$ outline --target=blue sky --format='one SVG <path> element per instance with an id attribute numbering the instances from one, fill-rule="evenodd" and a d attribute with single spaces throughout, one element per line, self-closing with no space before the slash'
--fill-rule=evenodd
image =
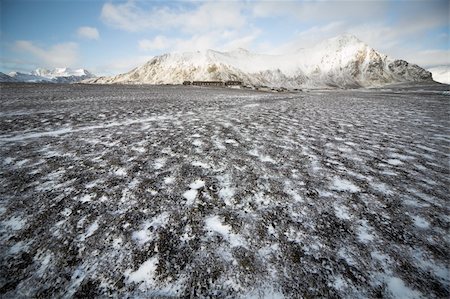
<path id="1" fill-rule="evenodd" d="M 177 51 L 190 51 L 207 49 L 232 50 L 241 47 L 255 52 L 279 54 L 310 46 L 324 39 L 345 33 L 352 33 L 379 51 L 397 58 L 402 58 L 426 67 L 450 63 L 449 18 L 449 4 L 447 0 L 345 1 L 202 1 L 147 1 L 27 0 L 0 0 L 0 72 L 30 71 L 38 67 L 83 67 L 98 75 L 109 75 L 127 71 L 162 53 Z"/>

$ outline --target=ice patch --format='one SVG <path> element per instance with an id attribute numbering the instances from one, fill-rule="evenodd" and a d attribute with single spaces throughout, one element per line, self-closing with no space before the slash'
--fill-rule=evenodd
<path id="1" fill-rule="evenodd" d="M 337 191 L 348 191 L 353 193 L 361 191 L 360 190 L 360 188 L 355 185 L 351 182 L 345 179 L 340 179 L 342 178 L 335 177 L 332 183 L 331 189 Z"/>

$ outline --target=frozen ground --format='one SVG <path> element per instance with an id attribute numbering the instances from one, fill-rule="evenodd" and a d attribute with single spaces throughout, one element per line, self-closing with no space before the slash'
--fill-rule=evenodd
<path id="1" fill-rule="evenodd" d="M 449 121 L 449 94 L 445 85 L 421 86 L 365 91 L 322 91 L 277 94 L 224 89 L 184 87 L 49 85 L 10 85 L 1 85 L 0 120 L 0 297 L 7 298 L 134 297 L 298 298 L 305 297 L 359 298 L 449 298 L 449 292 Z"/>

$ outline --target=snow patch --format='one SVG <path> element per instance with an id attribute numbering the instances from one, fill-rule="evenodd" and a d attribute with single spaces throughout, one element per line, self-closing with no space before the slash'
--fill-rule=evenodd
<path id="1" fill-rule="evenodd" d="M 170 185 L 168 184 L 173 184 L 175 182 L 175 178 L 171 177 L 167 177 L 165 178 L 164 179 L 164 183 Z"/>
<path id="2" fill-rule="evenodd" d="M 183 196 L 186 200 L 186 205 L 191 205 L 193 204 L 198 193 L 198 191 L 194 189 L 191 189 L 183 193 Z"/>
<path id="3" fill-rule="evenodd" d="M 205 182 L 202 180 L 197 180 L 195 181 L 188 186 L 192 189 L 193 189 L 197 190 L 204 187 L 205 186 Z"/>
<path id="4" fill-rule="evenodd" d="M 397 277 L 389 277 L 386 282 L 388 287 L 389 292 L 393 295 L 393 299 L 394 298 L 410 299 L 423 298 L 422 294 L 418 292 L 407 287 L 403 280 Z"/>
<path id="5" fill-rule="evenodd" d="M 425 228 L 429 228 L 430 224 L 427 220 L 419 216 L 415 215 L 416 216 L 412 216 L 413 222 L 414 220 L 414 225 L 420 228 L 427 229 Z"/>
<path id="6" fill-rule="evenodd" d="M 388 158 L 387 163 L 394 166 L 402 165 L 404 163 L 401 160 L 397 159 L 389 159 Z"/>
<path id="7" fill-rule="evenodd" d="M 3 221 L 3 226 L 15 231 L 18 230 L 22 229 L 26 223 L 26 220 L 22 219 L 19 217 L 13 217 L 5 221 Z"/>
<path id="8" fill-rule="evenodd" d="M 335 211 L 335 215 L 339 218 L 343 220 L 350 220 L 351 218 L 348 212 L 348 208 L 342 205 L 335 205 L 334 207 Z"/>
<path id="9" fill-rule="evenodd" d="M 336 177 L 335 177 L 332 182 L 332 184 L 331 189 L 337 191 L 346 191 L 354 193 L 360 191 L 360 188 L 358 187 L 348 180 Z"/>
<path id="10" fill-rule="evenodd" d="M 244 246 L 244 242 L 242 238 L 242 237 L 231 232 L 231 226 L 229 225 L 224 225 L 220 220 L 219 216 L 215 215 L 205 219 L 205 226 L 206 230 L 218 233 L 218 234 L 222 235 L 223 238 L 229 242 L 231 247 L 233 247 Z"/>
<path id="11" fill-rule="evenodd" d="M 154 283 L 155 279 L 156 271 L 158 263 L 158 259 L 156 256 L 149 259 L 142 264 L 141 265 L 136 271 L 132 272 L 129 270 L 126 271 L 125 274 L 128 278 L 128 281 L 131 282 L 137 283 L 144 282 L 150 285 Z"/>

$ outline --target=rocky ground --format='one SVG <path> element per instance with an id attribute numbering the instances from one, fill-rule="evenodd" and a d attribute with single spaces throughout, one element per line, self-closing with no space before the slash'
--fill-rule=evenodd
<path id="1" fill-rule="evenodd" d="M 86 298 L 99 297 L 284 298 L 316 297 L 339 298 L 449 298 L 449 153 L 450 129 L 448 85 L 397 86 L 390 89 L 269 93 L 218 88 L 133 86 L 5 84 L 0 86 L 0 291 L 1 298 Z"/>

